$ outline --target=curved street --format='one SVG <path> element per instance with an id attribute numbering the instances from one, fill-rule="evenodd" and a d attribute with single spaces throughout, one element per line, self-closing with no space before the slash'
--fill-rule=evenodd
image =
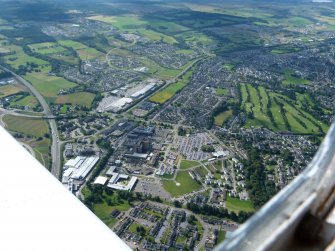
<path id="1" fill-rule="evenodd" d="M 51 150 L 52 162 L 51 169 L 51 173 L 58 179 L 60 176 L 60 151 L 59 136 L 55 119 L 48 119 L 49 126 L 50 126 L 52 141 Z M 51 110 L 48 104 L 42 95 L 27 81 L 9 69 L 2 66 L 0 66 L 0 68 L 6 71 L 11 73 L 17 80 L 20 84 L 24 86 L 34 95 L 41 105 L 43 109 L 45 115 L 49 117 L 53 117 L 52 111 Z"/>

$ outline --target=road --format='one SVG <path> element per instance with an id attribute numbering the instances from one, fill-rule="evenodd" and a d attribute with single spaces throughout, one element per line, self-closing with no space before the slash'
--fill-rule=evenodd
<path id="1" fill-rule="evenodd" d="M 51 151 L 52 160 L 51 173 L 57 178 L 61 177 L 60 176 L 60 151 L 59 136 L 55 119 L 48 119 L 48 121 L 51 131 L 52 142 Z M 53 117 L 54 116 L 48 104 L 42 95 L 27 81 L 9 69 L 2 66 L 0 66 L 0 68 L 6 71 L 11 73 L 17 80 L 20 84 L 26 87 L 36 98 L 39 102 L 43 109 L 45 115 L 49 117 Z"/>

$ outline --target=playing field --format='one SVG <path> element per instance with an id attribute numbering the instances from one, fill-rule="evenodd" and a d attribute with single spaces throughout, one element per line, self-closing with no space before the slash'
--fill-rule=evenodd
<path id="1" fill-rule="evenodd" d="M 179 171 L 177 174 L 176 179 L 175 181 L 169 180 L 164 180 L 162 181 L 164 189 L 169 192 L 172 196 L 176 197 L 199 190 L 201 187 L 201 185 L 191 177 L 188 171 Z"/>
<path id="2" fill-rule="evenodd" d="M 180 165 L 180 169 L 187 169 L 200 165 L 200 163 L 196 161 L 185 160 L 181 160 Z"/>
<path id="3" fill-rule="evenodd" d="M 60 90 L 72 88 L 76 86 L 76 84 L 68 81 L 60 77 L 54 76 L 50 76 L 46 74 L 40 73 L 30 73 L 26 74 L 25 79 L 29 81 L 44 97 L 51 98 L 55 98 L 58 94 Z"/>
<path id="4" fill-rule="evenodd" d="M 34 119 L 16 116 L 10 115 L 6 115 L 3 117 L 3 121 L 6 125 L 6 128 L 11 131 L 16 132 L 23 133 L 23 134 L 35 137 L 40 137 L 44 136 L 44 134 L 49 132 L 48 126 L 46 121 L 44 120 L 38 119 Z"/>
<path id="5" fill-rule="evenodd" d="M 230 211 L 241 212 L 239 211 L 251 212 L 255 211 L 255 210 L 252 205 L 251 201 L 247 200 L 248 201 L 237 199 L 239 198 L 233 198 L 229 196 L 228 195 L 225 203 L 225 207 Z"/>
<path id="6" fill-rule="evenodd" d="M 89 107 L 91 106 L 93 101 L 95 97 L 95 94 L 86 92 L 79 92 L 77 93 L 73 93 L 71 94 L 58 96 L 55 101 L 56 104 L 65 104 L 80 105 L 84 106 Z"/>

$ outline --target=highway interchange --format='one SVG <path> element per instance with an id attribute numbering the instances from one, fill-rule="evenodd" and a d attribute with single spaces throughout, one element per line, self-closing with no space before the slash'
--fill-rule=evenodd
<path id="1" fill-rule="evenodd" d="M 42 95 L 27 81 L 7 68 L 0 66 L 0 68 L 6 71 L 11 73 L 17 80 L 20 84 L 24 86 L 34 95 L 41 105 L 46 118 L 47 118 L 50 127 L 52 140 L 51 150 L 52 162 L 51 168 L 51 172 L 56 178 L 60 178 L 61 166 L 60 160 L 61 155 L 60 150 L 59 136 L 55 119 L 50 108 L 48 104 Z"/>

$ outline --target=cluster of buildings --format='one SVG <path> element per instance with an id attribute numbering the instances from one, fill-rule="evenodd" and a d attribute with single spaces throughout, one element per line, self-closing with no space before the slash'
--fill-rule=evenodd
<path id="1" fill-rule="evenodd" d="M 98 161 L 99 159 L 100 158 L 95 156 L 91 157 L 78 156 L 77 158 L 71 159 L 64 164 L 63 170 L 62 183 L 71 191 L 77 191 L 80 186 L 84 183 L 86 178 Z"/>
<path id="2" fill-rule="evenodd" d="M 128 87 L 122 87 L 118 89 L 116 89 L 111 92 L 111 96 L 105 97 L 100 103 L 98 108 L 98 112 L 103 112 L 110 111 L 116 113 L 117 113 L 124 110 L 132 104 L 137 100 L 138 100 L 145 96 L 154 90 L 158 83 L 154 80 L 149 80 L 147 84 L 140 84 L 134 87 L 128 89 Z"/>

